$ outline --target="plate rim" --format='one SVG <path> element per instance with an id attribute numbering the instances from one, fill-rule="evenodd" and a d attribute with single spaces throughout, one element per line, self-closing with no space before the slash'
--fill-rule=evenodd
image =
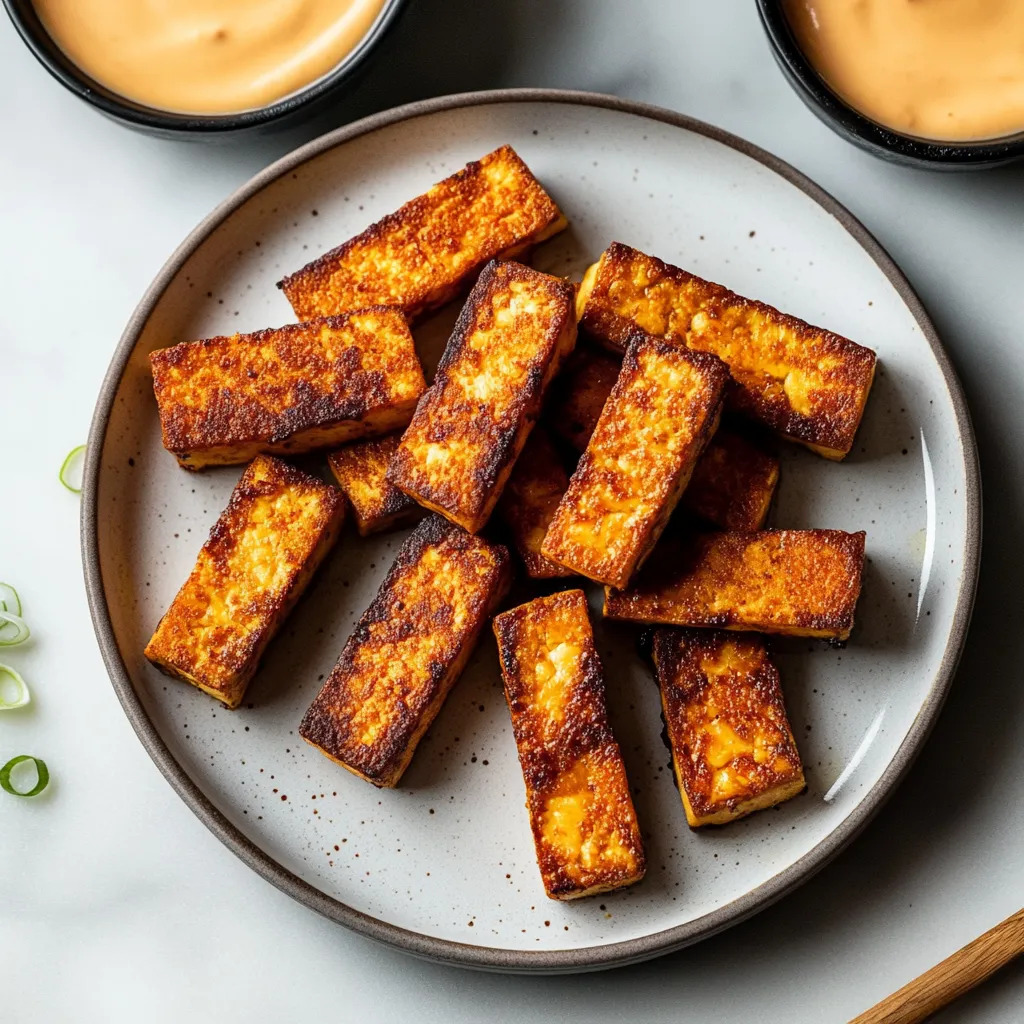
<path id="1" fill-rule="evenodd" d="M 666 108 L 594 92 L 541 88 L 511 88 L 460 93 L 417 101 L 382 111 L 331 131 L 296 148 L 257 173 L 222 202 L 191 231 L 163 265 L 128 320 L 103 379 L 89 429 L 83 479 L 80 530 L 84 576 L 89 609 L 101 655 L 122 709 L 151 759 L 181 799 L 222 843 L 255 872 L 304 906 L 364 936 L 426 960 L 475 969 L 523 973 L 567 973 L 622 966 L 665 954 L 709 937 L 752 916 L 797 888 L 829 863 L 859 835 L 897 788 L 923 747 L 947 697 L 966 640 L 978 582 L 982 528 L 979 456 L 969 411 L 958 376 L 921 301 L 898 265 L 868 229 L 838 200 L 784 160 L 726 130 Z M 563 103 L 623 112 L 693 132 L 730 147 L 786 179 L 834 217 L 883 272 L 913 316 L 937 362 L 952 402 L 965 465 L 965 559 L 950 630 L 936 676 L 914 721 L 886 769 L 849 816 L 813 848 L 783 870 L 741 896 L 689 922 L 622 941 L 570 949 L 533 951 L 469 944 L 428 935 L 377 919 L 325 894 L 283 866 L 234 826 L 188 775 L 165 744 L 137 694 L 119 650 L 107 603 L 99 559 L 98 488 L 102 451 L 116 394 L 130 357 L 155 306 L 182 265 L 233 212 L 273 181 L 329 150 L 377 130 L 434 113 L 501 103 Z"/>

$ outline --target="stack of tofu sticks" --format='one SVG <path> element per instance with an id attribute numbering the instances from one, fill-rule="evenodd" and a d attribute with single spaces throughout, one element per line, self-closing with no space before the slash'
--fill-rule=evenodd
<path id="1" fill-rule="evenodd" d="M 513 149 L 503 145 L 279 283 L 301 322 L 278 329 L 176 344 L 150 354 L 164 445 L 186 469 L 248 464 L 190 574 L 144 652 L 156 666 L 237 708 L 265 648 L 339 535 L 348 508 L 360 536 L 416 524 L 299 726 L 302 737 L 344 768 L 379 787 L 395 787 L 492 617 L 543 884 L 551 898 L 567 899 L 626 886 L 644 876 L 644 849 L 622 757 L 610 724 L 583 579 L 604 587 L 604 616 L 655 627 L 651 651 L 685 814 L 691 826 L 720 824 L 798 794 L 806 784 L 775 669 L 760 633 L 847 639 L 852 628 L 864 557 L 864 533 L 763 529 L 780 471 L 773 433 L 837 460 L 849 453 L 872 382 L 876 356 L 866 348 L 614 242 L 578 285 L 518 263 L 568 222 Z M 418 319 L 469 291 L 433 381 L 427 385 L 410 330 Z M 497 615 L 515 575 L 514 561 L 527 581 L 577 580 Z M 279 457 L 325 450 L 337 489 Z"/>

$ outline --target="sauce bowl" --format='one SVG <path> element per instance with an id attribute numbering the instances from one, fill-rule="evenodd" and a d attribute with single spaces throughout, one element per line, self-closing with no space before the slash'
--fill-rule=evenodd
<path id="1" fill-rule="evenodd" d="M 311 116 L 339 94 L 366 65 L 368 59 L 397 21 L 407 0 L 386 0 L 376 20 L 356 46 L 330 71 L 293 93 L 260 107 L 229 114 L 189 114 L 159 109 L 136 102 L 104 86 L 88 75 L 65 54 L 44 27 L 31 0 L 1 0 L 10 18 L 24 42 L 47 71 L 71 92 L 110 118 L 144 133 L 165 137 L 209 138 L 283 127 Z"/>
<path id="2" fill-rule="evenodd" d="M 882 159 L 905 165 L 938 170 L 984 169 L 1009 163 L 1024 157 L 1024 131 L 1000 138 L 966 142 L 945 142 L 921 139 L 885 128 L 861 114 L 836 95 L 814 69 L 796 42 L 779 0 L 757 0 L 758 11 L 776 60 L 785 76 L 798 95 L 816 116 L 846 140 Z"/>

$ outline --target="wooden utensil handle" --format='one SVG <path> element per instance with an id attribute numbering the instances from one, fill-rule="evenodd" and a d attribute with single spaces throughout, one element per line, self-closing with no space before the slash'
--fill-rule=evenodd
<path id="1" fill-rule="evenodd" d="M 919 1024 L 988 977 L 1024 951 L 1024 909 L 1022 909 L 953 954 L 868 1010 L 851 1020 L 849 1024 Z"/>

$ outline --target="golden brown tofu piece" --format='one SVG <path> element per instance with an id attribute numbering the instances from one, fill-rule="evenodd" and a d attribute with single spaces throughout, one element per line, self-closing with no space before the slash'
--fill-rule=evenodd
<path id="1" fill-rule="evenodd" d="M 341 490 L 348 500 L 353 512 L 359 534 L 365 536 L 406 525 L 420 518 L 424 510 L 412 499 L 399 490 L 386 479 L 386 470 L 399 442 L 399 433 L 354 443 L 329 454 L 328 464 Z"/>
<path id="2" fill-rule="evenodd" d="M 733 380 L 729 403 L 786 437 L 803 444 L 831 459 L 842 459 L 850 450 L 873 381 L 876 353 L 845 338 L 737 294 L 620 243 L 614 243 L 586 273 L 576 302 L 582 328 L 608 346 L 621 350 L 636 326 L 654 335 L 671 338 L 694 349 L 713 353 L 728 363 Z"/>
<path id="3" fill-rule="evenodd" d="M 387 472 L 389 480 L 420 503 L 475 533 L 486 524 L 540 410 L 546 388 L 575 344 L 576 326 L 573 308 L 575 285 L 512 262 L 494 262 L 482 271 L 456 324 L 432 384 L 418 406 Z"/>
<path id="4" fill-rule="evenodd" d="M 645 873 L 645 854 L 620 750 L 608 722 L 603 673 L 589 620 L 585 595 L 581 590 L 571 590 L 526 603 L 495 617 L 494 624 L 508 705 L 526 787 L 527 803 L 543 885 L 550 899 L 566 900 L 623 887 L 639 880 Z"/>
<path id="5" fill-rule="evenodd" d="M 318 565 L 337 540 L 344 517 L 344 498 L 336 489 L 275 458 L 260 455 L 246 468 L 198 557 L 194 569 L 158 625 L 144 653 L 163 672 L 192 684 L 232 708 L 237 707 L 267 645 L 306 587 Z"/>
<path id="6" fill-rule="evenodd" d="M 406 769 L 417 746 L 464 667 L 492 611 L 507 592 L 510 582 L 510 557 L 506 549 L 469 534 L 438 516 L 430 516 L 422 521 L 404 542 L 385 580 L 345 646 L 339 660 L 300 724 L 300 735 L 336 763 L 379 787 L 394 787 Z"/>
<path id="7" fill-rule="evenodd" d="M 165 447 L 188 469 L 247 462 L 260 452 L 294 454 L 336 446 L 349 440 L 399 430 L 407 424 L 426 385 L 406 320 L 396 308 L 378 307 L 296 325 L 181 344 L 152 352 L 150 358 Z"/>
<path id="8" fill-rule="evenodd" d="M 759 637 L 711 631 L 659 629 L 654 633 L 653 655 L 677 781 L 689 826 L 719 825 L 789 799 L 806 788 L 802 765 L 785 709 L 779 675 Z"/>
<path id="9" fill-rule="evenodd" d="M 654 546 L 687 485 L 697 459 L 718 425 L 728 373 L 723 363 L 710 354 L 695 352 L 637 332 L 627 347 L 620 375 L 603 409 L 597 425 L 554 516 L 542 546 L 542 555 L 584 576 L 611 586 L 625 586 Z"/>
<path id="10" fill-rule="evenodd" d="M 733 428 L 722 426 L 711 439 L 699 459 L 679 504 L 722 529 L 755 530 L 762 526 L 767 516 L 779 474 L 778 455 L 761 439 L 756 440 Z M 553 383 L 544 418 L 558 436 L 579 451 L 585 450 L 619 372 L 621 359 L 586 345 L 578 345 L 567 361 L 565 369 Z"/>
<path id="11" fill-rule="evenodd" d="M 585 450 L 605 404 L 617 379 L 621 366 L 621 358 L 580 342 L 566 362 L 565 368 L 552 385 L 551 394 L 545 409 L 545 420 L 555 434 L 578 451 Z"/>
<path id="12" fill-rule="evenodd" d="M 541 545 L 557 506 L 568 486 L 568 476 L 549 436 L 539 423 L 533 429 L 507 483 L 497 509 L 498 515 L 510 529 L 516 550 L 524 564 L 528 577 L 540 579 L 572 575 L 569 571 L 541 555 Z"/>
<path id="13" fill-rule="evenodd" d="M 727 532 L 696 535 L 665 546 L 629 589 L 605 588 L 604 615 L 610 618 L 656 624 L 718 628 L 846 640 L 850 633 L 861 585 L 865 543 L 865 532 L 849 533 L 837 530 L 770 530 L 753 533 Z"/>
<path id="14" fill-rule="evenodd" d="M 411 320 L 452 300 L 467 289 L 480 269 L 493 259 L 524 258 L 533 247 L 563 230 L 568 221 L 512 148 L 506 145 L 472 163 L 352 238 L 279 283 L 301 321 L 376 304 L 399 305 Z"/>
<path id="15" fill-rule="evenodd" d="M 779 458 L 766 443 L 723 425 L 711 439 L 698 460 L 681 502 L 683 507 L 722 529 L 738 531 L 756 531 L 762 527 L 767 517 L 779 476 Z"/>

